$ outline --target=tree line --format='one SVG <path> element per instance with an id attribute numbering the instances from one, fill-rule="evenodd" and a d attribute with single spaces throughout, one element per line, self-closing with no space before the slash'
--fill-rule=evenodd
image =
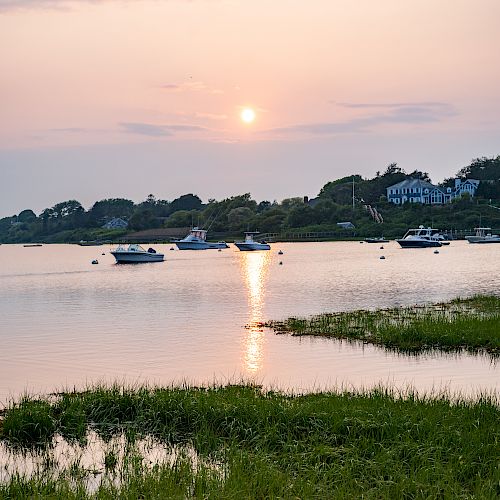
<path id="1" fill-rule="evenodd" d="M 328 182 L 321 189 L 316 198 L 309 200 L 302 197 L 288 198 L 279 202 L 266 200 L 258 202 L 247 193 L 220 200 L 210 199 L 205 203 L 194 193 L 185 194 L 171 201 L 156 198 L 152 193 L 140 204 L 124 198 L 109 198 L 95 202 L 87 211 L 78 200 L 67 200 L 45 209 L 38 216 L 29 208 L 18 214 L 0 219 L 0 242 L 56 241 L 67 242 L 83 239 L 112 239 L 131 231 L 164 227 L 176 228 L 197 225 L 211 228 L 211 232 L 235 234 L 248 230 L 257 230 L 263 233 L 289 231 L 323 231 L 338 232 L 339 236 L 347 234 L 336 223 L 350 220 L 356 227 L 357 234 L 365 235 L 376 234 L 396 235 L 410 225 L 439 223 L 441 228 L 462 229 L 477 225 L 479 220 L 500 228 L 500 211 L 489 208 L 500 203 L 500 156 L 492 158 L 478 158 L 459 170 L 455 176 L 464 180 L 470 178 L 482 181 L 473 200 L 466 196 L 442 207 L 416 204 L 396 206 L 386 201 L 386 188 L 407 178 L 417 178 L 431 182 L 428 173 L 417 170 L 407 173 L 395 163 L 389 164 L 383 172 L 377 172 L 371 180 L 357 174 Z M 112 218 L 121 218 L 128 222 L 128 230 L 105 230 L 102 226 Z M 368 204 L 384 214 L 384 224 L 374 221 L 367 210 Z M 449 178 L 440 184 L 444 187 L 453 185 L 455 178 Z M 353 208 L 353 187 L 355 204 Z"/>

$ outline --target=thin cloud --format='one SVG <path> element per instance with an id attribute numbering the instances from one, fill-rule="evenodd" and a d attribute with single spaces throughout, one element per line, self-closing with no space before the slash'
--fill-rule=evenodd
<path id="1" fill-rule="evenodd" d="M 61 133 L 85 133 L 89 131 L 88 129 L 76 127 L 67 127 L 65 128 L 57 128 L 49 129 L 50 132 Z"/>
<path id="2" fill-rule="evenodd" d="M 202 92 L 210 94 L 223 94 L 223 90 L 212 88 L 205 83 L 201 81 L 192 80 L 192 76 L 188 81 L 179 84 L 175 83 L 169 83 L 161 85 L 159 88 L 167 91 L 176 92 Z"/>
<path id="3" fill-rule="evenodd" d="M 340 122 L 331 122 L 300 124 L 287 127 L 275 128 L 265 132 L 283 134 L 305 133 L 313 135 L 326 135 L 335 134 L 368 132 L 378 126 L 395 123 L 403 125 L 435 123 L 457 114 L 453 107 L 446 103 L 442 103 L 438 106 L 419 103 L 391 103 L 392 105 L 386 104 L 382 106 L 389 110 L 388 112 L 365 117 L 358 117 L 348 120 Z M 377 105 L 374 107 L 383 107 Z"/>
<path id="4" fill-rule="evenodd" d="M 119 124 L 123 128 L 125 132 L 133 134 L 149 136 L 150 137 L 164 137 L 171 136 L 174 134 L 167 130 L 162 126 L 155 125 L 144 123 L 133 123 L 125 122 Z"/>
<path id="5" fill-rule="evenodd" d="M 177 132 L 203 132 L 207 130 L 206 128 L 193 125 L 159 125 L 137 122 L 123 122 L 119 124 L 125 132 L 138 135 L 142 135 L 152 137 L 168 137 L 172 136 Z"/>
<path id="6" fill-rule="evenodd" d="M 449 103 L 435 101 L 411 102 L 404 102 L 382 103 L 356 103 L 344 102 L 328 101 L 332 104 L 347 108 L 363 109 L 378 108 L 389 109 L 393 108 L 412 107 L 439 108 L 446 108 L 451 107 Z"/>
<path id="7" fill-rule="evenodd" d="M 0 12 L 5 11 L 25 9 L 66 9 L 70 5 L 76 3 L 75 0 L 0 0 Z M 76 0 L 80 3 L 97 3 L 97 0 Z"/>
<path id="8" fill-rule="evenodd" d="M 205 119 L 218 121 L 225 120 L 229 117 L 225 114 L 219 114 L 209 113 L 197 112 L 193 115 L 197 118 L 200 118 Z"/>

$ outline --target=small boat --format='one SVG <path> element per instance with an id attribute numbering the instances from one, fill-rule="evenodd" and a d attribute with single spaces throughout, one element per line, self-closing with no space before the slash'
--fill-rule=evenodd
<path id="1" fill-rule="evenodd" d="M 386 243 L 390 241 L 386 239 L 383 236 L 378 238 L 377 237 L 373 238 L 366 238 L 364 241 L 364 242 L 369 243 Z"/>
<path id="2" fill-rule="evenodd" d="M 260 234 L 257 232 L 245 232 L 245 241 L 235 241 L 234 243 L 237 248 L 241 251 L 269 250 L 271 248 L 269 244 L 264 241 L 260 242 L 255 241 L 253 237 L 256 234 Z"/>
<path id="3" fill-rule="evenodd" d="M 171 242 L 175 243 L 179 250 L 195 250 L 216 249 L 220 249 L 229 248 L 229 246 L 226 242 L 222 241 L 216 242 L 210 242 L 206 241 L 207 232 L 208 231 L 194 226 L 186 237 L 180 240 L 174 240 Z"/>
<path id="4" fill-rule="evenodd" d="M 35 243 L 37 244 L 24 244 L 23 247 L 40 247 L 43 245 L 39 243 Z"/>
<path id="5" fill-rule="evenodd" d="M 77 244 L 80 246 L 101 246 L 103 242 L 99 241 L 90 241 L 82 240 Z"/>
<path id="6" fill-rule="evenodd" d="M 117 263 L 132 263 L 155 262 L 160 262 L 164 260 L 164 254 L 158 253 L 152 247 L 146 250 L 141 246 L 137 244 L 131 244 L 127 247 L 119 246 L 114 250 L 110 252 L 115 258 Z"/>
<path id="7" fill-rule="evenodd" d="M 469 235 L 464 238 L 470 243 L 500 243 L 500 235 L 492 234 L 491 232 L 491 228 L 485 227 L 479 227 L 475 229 L 475 235 Z"/>
<path id="8" fill-rule="evenodd" d="M 426 228 L 422 225 L 417 229 L 409 229 L 401 239 L 396 240 L 402 248 L 418 248 L 441 247 L 442 245 L 443 236 L 439 234 L 439 230 L 430 228 L 431 227 Z"/>

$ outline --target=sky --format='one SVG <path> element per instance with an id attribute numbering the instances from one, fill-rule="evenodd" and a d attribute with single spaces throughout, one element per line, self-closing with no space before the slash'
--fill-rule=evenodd
<path id="1" fill-rule="evenodd" d="M 250 192 L 256 201 L 306 195 L 313 198 L 327 181 L 355 173 L 371 178 L 393 161 L 408 172 L 417 169 L 428 172 L 435 183 L 453 175 L 475 157 L 500 155 L 500 0 L 158 0 L 0 0 L 0 217 L 13 215 L 28 207 L 38 213 L 60 201 L 77 198 L 87 209 L 97 200 L 110 197 L 127 197 L 139 203 L 150 193 L 169 201 L 185 193 L 196 193 L 205 201 Z M 255 121 L 246 124 L 240 117 L 244 108 L 254 109 Z"/>

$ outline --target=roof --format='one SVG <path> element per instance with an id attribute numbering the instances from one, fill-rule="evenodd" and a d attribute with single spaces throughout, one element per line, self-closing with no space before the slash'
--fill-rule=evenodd
<path id="1" fill-rule="evenodd" d="M 425 188 L 432 189 L 436 187 L 432 184 L 426 181 L 419 179 L 412 178 L 408 178 L 396 184 L 387 187 L 387 189 L 402 188 Z"/>

